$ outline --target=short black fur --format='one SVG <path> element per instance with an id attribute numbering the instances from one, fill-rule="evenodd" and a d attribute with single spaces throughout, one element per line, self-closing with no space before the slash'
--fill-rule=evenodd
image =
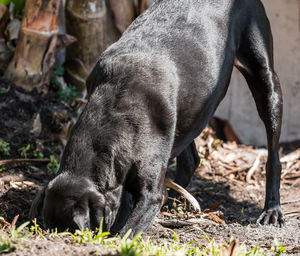
<path id="1" fill-rule="evenodd" d="M 193 139 L 201 133 L 226 93 L 234 65 L 239 69 L 246 79 L 255 100 L 259 114 L 266 127 L 268 142 L 268 155 L 265 209 L 257 222 L 264 224 L 283 225 L 283 215 L 281 210 L 279 193 L 281 166 L 278 155 L 278 142 L 280 134 L 282 114 L 282 100 L 279 80 L 274 70 L 272 37 L 269 23 L 262 3 L 258 0 L 157 0 L 152 7 L 135 20 L 125 32 L 119 41 L 111 46 L 102 54 L 87 81 L 89 100 L 72 133 L 65 150 L 61 163 L 59 175 L 45 188 L 45 193 L 40 195 L 40 200 L 36 200 L 32 212 L 36 212 L 34 208 L 40 208 L 47 226 L 95 228 L 103 216 L 105 225 L 108 230 L 122 234 L 131 228 L 134 234 L 147 229 L 160 209 L 163 202 L 165 172 L 169 158 L 177 157 L 176 183 L 186 186 L 199 162 Z"/>

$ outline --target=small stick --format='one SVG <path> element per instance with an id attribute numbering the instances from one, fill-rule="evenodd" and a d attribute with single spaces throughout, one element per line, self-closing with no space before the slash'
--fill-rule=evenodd
<path id="1" fill-rule="evenodd" d="M 209 213 L 213 211 L 218 207 L 226 202 L 227 201 L 223 200 L 219 202 L 210 206 L 208 209 L 204 210 L 204 213 Z"/>
<path id="2" fill-rule="evenodd" d="M 298 174 L 292 175 L 294 174 L 287 176 L 283 177 L 286 179 L 295 179 L 300 178 L 300 174 Z"/>
<path id="3" fill-rule="evenodd" d="M 192 226 L 197 224 L 200 225 L 205 225 L 211 224 L 210 220 L 197 218 L 192 218 L 194 219 L 186 220 L 173 219 L 171 220 L 164 220 L 158 219 L 157 222 L 161 225 L 165 227 L 177 227 Z"/>
<path id="4" fill-rule="evenodd" d="M 300 213 L 300 210 L 296 210 L 292 211 L 284 213 L 285 215 L 289 215 L 298 214 Z"/>
<path id="5" fill-rule="evenodd" d="M 12 229 L 16 224 L 17 221 L 19 217 L 19 215 L 16 215 L 13 220 L 10 226 L 11 226 Z"/>
<path id="6" fill-rule="evenodd" d="M 242 169 L 239 168 L 237 169 L 236 169 L 229 171 L 224 174 L 225 177 L 235 173 L 237 173 Z"/>
<path id="7" fill-rule="evenodd" d="M 191 226 L 196 224 L 188 221 L 178 220 L 158 220 L 158 223 L 163 226 L 166 227 L 176 227 L 179 228 L 177 227 Z"/>
<path id="8" fill-rule="evenodd" d="M 3 166 L 9 164 L 17 164 L 29 162 L 46 163 L 50 162 L 50 159 L 28 159 L 24 158 L 26 159 L 13 159 L 1 160 L 0 162 L 0 166 Z"/>
<path id="9" fill-rule="evenodd" d="M 299 149 L 295 151 L 281 158 L 280 157 L 280 162 L 291 162 L 296 160 L 300 158 L 300 149 Z"/>
<path id="10" fill-rule="evenodd" d="M 5 220 L 0 218 L 0 222 L 4 224 L 3 225 L 6 227 L 9 227 L 10 225 L 10 223 Z"/>
<path id="11" fill-rule="evenodd" d="M 246 181 L 249 183 L 250 183 L 252 175 L 255 173 L 259 166 L 260 162 L 261 155 L 259 154 L 256 158 L 254 162 L 252 167 L 249 170 L 246 177 Z"/>
<path id="12" fill-rule="evenodd" d="M 165 186 L 173 189 L 181 194 L 191 203 L 195 210 L 200 212 L 201 210 L 200 206 L 197 200 L 186 190 L 174 182 L 168 179 L 166 179 L 165 182 Z"/>
<path id="13" fill-rule="evenodd" d="M 281 205 L 290 204 L 300 202 L 300 199 L 296 199 L 298 200 L 286 201 L 281 203 Z"/>

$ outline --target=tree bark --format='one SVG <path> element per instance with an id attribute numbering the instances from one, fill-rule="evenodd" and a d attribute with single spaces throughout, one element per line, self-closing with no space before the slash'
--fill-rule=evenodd
<path id="1" fill-rule="evenodd" d="M 67 61 L 65 67 L 66 77 L 69 82 L 77 86 L 78 89 L 82 91 L 85 89 L 85 81 L 103 51 L 110 45 L 119 39 L 120 36 L 136 17 L 147 8 L 147 0 L 138 0 L 136 6 L 134 0 L 67 0 L 66 5 L 66 25 L 67 33 L 72 35 L 77 38 L 77 42 L 69 47 L 67 49 Z"/>
<path id="2" fill-rule="evenodd" d="M 66 77 L 69 82 L 77 86 L 77 88 L 82 92 L 85 88 L 85 80 L 91 70 L 99 57 L 100 53 L 104 51 L 107 46 L 105 34 L 106 30 L 107 8 L 104 0 L 68 0 L 66 3 L 66 25 L 67 33 L 73 35 L 78 41 L 67 48 L 67 61 L 65 67 Z"/>
<path id="3" fill-rule="evenodd" d="M 110 7 L 113 13 L 113 17 L 115 22 L 115 25 L 122 34 L 126 29 L 132 22 L 135 19 L 136 15 L 136 9 L 133 1 L 131 0 L 122 0 L 124 1 L 116 0 L 109 0 Z"/>
<path id="4" fill-rule="evenodd" d="M 60 2 L 60 0 L 27 0 L 25 7 L 20 34 L 14 56 L 5 73 L 5 77 L 9 78 L 18 86 L 22 87 L 27 90 L 31 90 L 36 87 L 49 83 L 51 70 L 54 63 L 54 55 L 56 46 L 58 29 L 58 17 Z"/>
<path id="5" fill-rule="evenodd" d="M 8 18 L 8 12 L 7 7 L 2 4 L 0 4 L 0 73 L 4 72 L 3 71 L 2 69 L 6 66 L 8 62 L 11 57 L 9 50 L 7 49 L 6 42 L 4 38 L 4 32 Z"/>

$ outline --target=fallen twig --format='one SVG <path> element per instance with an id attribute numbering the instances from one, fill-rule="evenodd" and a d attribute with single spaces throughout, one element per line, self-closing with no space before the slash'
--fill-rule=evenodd
<path id="1" fill-rule="evenodd" d="M 197 200 L 186 190 L 171 180 L 167 179 L 165 181 L 165 186 L 173 189 L 183 195 L 191 204 L 194 208 L 195 210 L 200 212 L 201 210 L 200 206 Z"/>
<path id="2" fill-rule="evenodd" d="M 218 207 L 226 202 L 227 201 L 223 200 L 219 202 L 210 206 L 208 209 L 204 210 L 204 213 L 209 213 L 213 211 Z"/>
<path id="3" fill-rule="evenodd" d="M 237 173 L 242 169 L 238 168 L 227 172 L 226 172 L 224 176 L 225 176 L 225 177 L 230 175 L 233 174 Z"/>
<path id="4" fill-rule="evenodd" d="M 24 181 L 24 176 L 22 175 L 19 176 L 15 175 L 7 175 L 2 177 L 1 176 L 0 180 L 5 183 L 12 182 L 20 182 Z"/>
<path id="5" fill-rule="evenodd" d="M 174 227 L 178 228 L 181 227 L 194 225 L 196 223 L 193 223 L 188 221 L 182 220 L 178 220 L 175 219 L 171 220 L 158 220 L 158 223 L 163 226 L 166 227 Z"/>
<path id="6" fill-rule="evenodd" d="M 296 245 L 298 246 L 295 246 L 291 248 L 287 249 L 287 251 L 285 252 L 290 253 L 294 253 L 298 251 L 300 251 L 300 245 Z"/>
<path id="7" fill-rule="evenodd" d="M 298 199 L 296 200 L 286 201 L 281 203 L 281 205 L 290 204 L 300 202 L 300 199 Z"/>
<path id="8" fill-rule="evenodd" d="M 250 183 L 252 175 L 255 173 L 258 168 L 260 164 L 260 160 L 261 156 L 260 153 L 256 158 L 254 162 L 252 167 L 249 170 L 246 177 L 246 181 L 249 183 Z"/>
<path id="9" fill-rule="evenodd" d="M 161 225 L 165 227 L 178 227 L 191 226 L 196 224 L 200 225 L 204 225 L 206 226 L 213 223 L 213 222 L 207 219 L 197 218 L 191 218 L 193 219 L 185 220 L 177 220 L 179 219 L 165 220 L 157 219 L 157 222 Z"/>
<path id="10" fill-rule="evenodd" d="M 283 213 L 287 216 L 288 215 L 299 214 L 300 212 L 300 210 L 294 210 L 292 211 Z"/>
<path id="11" fill-rule="evenodd" d="M 300 174 L 295 174 L 293 175 L 294 174 L 288 176 L 287 174 L 284 178 L 285 179 L 295 179 L 300 178 Z"/>
<path id="12" fill-rule="evenodd" d="M 47 163 L 50 162 L 50 159 L 30 159 L 24 158 L 26 159 L 14 159 L 0 160 L 0 166 L 3 166 L 9 164 L 17 164 L 29 162 L 43 163 Z"/>
<path id="13" fill-rule="evenodd" d="M 11 224 L 5 220 L 1 218 L 0 217 L 0 221 L 5 227 L 9 227 Z"/>
<path id="14" fill-rule="evenodd" d="M 296 160 L 300 158 L 300 149 L 297 150 L 281 158 L 280 159 L 281 162 L 291 162 Z"/>

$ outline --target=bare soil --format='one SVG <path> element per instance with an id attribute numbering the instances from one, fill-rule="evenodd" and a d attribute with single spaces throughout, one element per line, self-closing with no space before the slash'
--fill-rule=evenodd
<path id="1" fill-rule="evenodd" d="M 202 210 L 209 208 L 215 204 L 221 204 L 213 211 L 220 211 L 224 215 L 219 217 L 224 221 L 204 220 L 202 224 L 188 225 L 180 224 L 172 229 L 178 234 L 180 241 L 185 243 L 196 240 L 196 244 L 207 244 L 206 236 L 218 242 L 228 242 L 233 237 L 252 247 L 258 244 L 262 247 L 270 248 L 276 239 L 287 248 L 287 255 L 300 255 L 300 185 L 299 168 L 293 169 L 294 178 L 288 180 L 284 179 L 281 186 L 281 200 L 286 222 L 284 227 L 280 228 L 269 226 L 257 226 L 255 222 L 263 208 L 265 185 L 265 173 L 260 169 L 255 173 L 251 181 L 246 182 L 247 168 L 241 168 L 230 174 L 216 171 L 216 165 L 212 165 L 212 169 L 204 165 L 196 171 L 188 190 L 199 200 Z M 30 144 L 29 157 L 33 157 L 34 152 L 42 152 L 47 159 L 52 153 L 59 159 L 63 149 L 63 141 L 60 137 L 65 125 L 74 117 L 77 109 L 61 100 L 55 90 L 51 89 L 47 97 L 36 91 L 29 93 L 15 87 L 7 81 L 0 79 L 0 138 L 10 143 L 11 152 L 9 156 L 0 155 L 0 159 L 8 159 L 21 158 L 19 149 Z M 45 164 L 26 163 L 21 165 L 7 165 L 5 170 L 0 172 L 0 216 L 4 217 L 6 221 L 12 222 L 15 216 L 19 215 L 17 226 L 28 220 L 28 214 L 31 203 L 39 189 L 55 176 L 48 171 Z M 60 239 L 52 238 L 45 240 L 29 238 L 22 241 L 22 246 L 10 255 L 117 255 L 104 248 L 89 244 L 79 246 L 69 239 Z M 167 219 L 172 221 L 172 214 L 161 213 L 157 218 L 150 229 L 144 234 L 145 239 L 149 237 L 159 242 L 163 239 L 172 241 L 174 235 L 170 230 L 160 224 L 160 221 Z M 37 113 L 40 114 L 41 124 L 41 129 L 39 134 L 32 132 Z M 8 234 L 8 229 L 0 231 L 0 235 Z"/>

